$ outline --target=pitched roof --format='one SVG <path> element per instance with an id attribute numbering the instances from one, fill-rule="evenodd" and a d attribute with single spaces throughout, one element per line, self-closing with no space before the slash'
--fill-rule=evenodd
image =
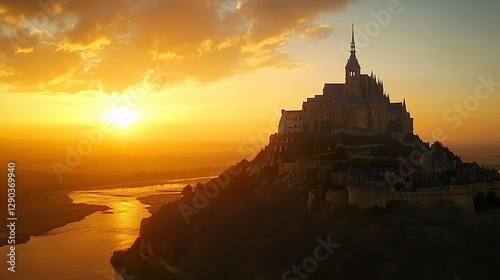
<path id="1" fill-rule="evenodd" d="M 355 52 L 351 52 L 350 58 L 349 58 L 347 63 L 346 68 L 361 68 L 359 63 L 356 57 Z"/>

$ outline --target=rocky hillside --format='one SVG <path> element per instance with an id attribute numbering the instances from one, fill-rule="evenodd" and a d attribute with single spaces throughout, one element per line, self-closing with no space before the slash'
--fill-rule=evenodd
<path id="1" fill-rule="evenodd" d="M 252 161 L 242 161 L 206 184 L 193 188 L 189 186 L 184 189 L 182 199 L 162 206 L 159 212 L 142 221 L 140 235 L 130 249 L 114 253 L 110 263 L 127 279 L 290 279 L 480 279 L 498 279 L 500 272 L 500 211 L 494 207 L 479 215 L 468 213 L 451 203 L 443 201 L 430 208 L 406 203 L 391 202 L 386 208 L 374 208 L 362 211 L 355 206 L 337 206 L 330 208 L 321 200 L 315 200 L 311 206 L 307 207 L 307 189 L 322 178 L 314 171 L 305 172 L 293 171 L 278 175 L 276 164 L 276 152 L 286 140 L 276 138 Z M 500 201 L 492 195 L 490 205 L 500 207 Z M 306 139 L 296 145 L 316 146 Z"/>

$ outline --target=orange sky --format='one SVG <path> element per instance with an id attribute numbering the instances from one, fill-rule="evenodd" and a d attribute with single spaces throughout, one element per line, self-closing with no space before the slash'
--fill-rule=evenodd
<path id="1" fill-rule="evenodd" d="M 496 14 L 500 7 L 498 1 L 482 1 L 480 5 L 464 1 L 424 1 L 246 0 L 199 0 L 59 1 L 47 6 L 24 1 L 8 0 L 0 3 L 0 115 L 3 138 L 47 139 L 82 138 L 82 130 L 92 130 L 107 122 L 117 127 L 106 137 L 139 140 L 201 140 L 260 141 L 264 145 L 268 135 L 275 132 L 281 108 L 300 109 L 303 99 L 321 93 L 324 82 L 343 82 L 348 49 L 344 46 L 350 42 L 350 22 L 356 22 L 357 55 L 364 74 L 373 71 L 382 81 L 393 102 L 406 98 L 407 106 L 415 120 L 415 132 L 427 140 L 445 140 L 434 133 L 446 135 L 446 141 L 477 140 L 500 141 L 498 108 L 500 104 L 500 56 L 496 55 L 500 40 L 497 29 L 500 21 Z"/>

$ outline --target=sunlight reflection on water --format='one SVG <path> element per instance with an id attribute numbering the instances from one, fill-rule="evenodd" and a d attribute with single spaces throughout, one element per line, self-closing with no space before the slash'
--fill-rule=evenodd
<path id="1" fill-rule="evenodd" d="M 143 218 L 150 216 L 145 205 L 138 202 L 137 197 L 155 194 L 165 194 L 178 195 L 184 184 L 169 184 L 167 185 L 87 191 L 78 191 L 68 194 L 76 203 L 83 203 L 99 205 L 106 205 L 112 208 L 108 213 L 98 212 L 88 216 L 83 220 L 53 230 L 43 236 L 34 237 L 26 244 L 16 246 L 17 263 L 15 273 L 7 273 L 6 266 L 2 265 L 5 270 L 0 273 L 0 279 L 26 280 L 37 279 L 65 280 L 80 279 L 106 280 L 117 279 L 109 261 L 113 251 L 129 248 L 138 236 L 140 223 Z M 0 248 L 0 258 L 5 264 L 7 251 L 7 246 Z M 23 217 L 19 217 L 20 224 Z"/>

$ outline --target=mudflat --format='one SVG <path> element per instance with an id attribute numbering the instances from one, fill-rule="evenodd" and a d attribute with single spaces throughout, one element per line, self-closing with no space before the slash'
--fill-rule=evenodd
<path id="1" fill-rule="evenodd" d="M 18 220 L 16 222 L 16 244 L 22 244 L 28 242 L 30 237 L 42 235 L 52 230 L 63 226 L 69 223 L 80 221 L 89 215 L 99 211 L 106 211 L 110 209 L 108 206 L 101 205 L 75 204 L 67 194 L 73 190 L 66 190 L 57 192 L 41 192 L 22 197 L 16 200 L 16 216 Z M 126 183 L 99 185 L 80 189 L 83 190 L 108 189 L 122 187 L 135 187 L 153 185 L 158 185 L 170 183 L 185 184 L 200 182 L 205 183 L 213 177 L 201 177 L 199 178 L 194 178 L 174 180 L 157 180 L 137 181 Z M 138 199 L 142 204 L 150 205 L 148 209 L 150 213 L 156 212 L 164 204 L 182 197 L 180 194 L 173 192 L 166 192 L 165 194 L 161 194 L 139 197 Z M 0 247 L 7 245 L 8 235 L 4 232 L 0 232 Z M 4 221 L 7 213 L 1 212 L 0 217 Z"/>
<path id="2" fill-rule="evenodd" d="M 107 211 L 109 207 L 101 205 L 74 204 L 67 194 L 62 192 L 52 192 L 50 193 L 40 193 L 21 199 L 16 202 L 16 244 L 22 244 L 28 242 L 30 237 L 42 235 L 53 229 L 61 227 L 69 223 L 79 221 L 91 214 L 98 211 Z M 7 234 L 0 234 L 0 247 L 7 245 Z"/>

